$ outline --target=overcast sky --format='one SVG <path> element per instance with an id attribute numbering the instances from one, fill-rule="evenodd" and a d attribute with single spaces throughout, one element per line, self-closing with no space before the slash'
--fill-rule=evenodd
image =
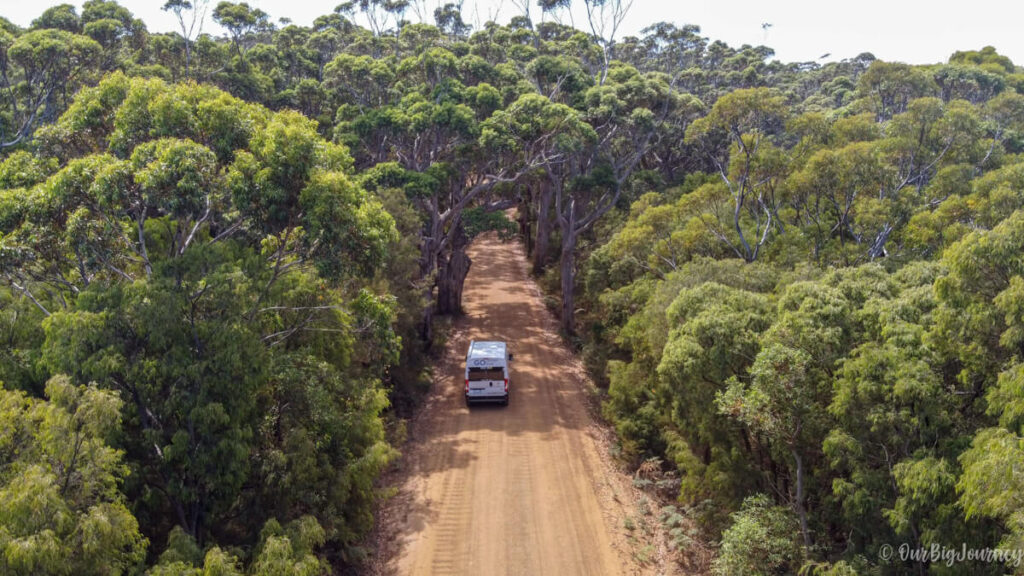
<path id="1" fill-rule="evenodd" d="M 700 25 L 703 35 L 737 46 L 744 44 L 764 44 L 775 49 L 777 58 L 785 61 L 838 60 L 869 51 L 881 59 L 918 63 L 944 62 L 952 52 L 991 45 L 1020 65 L 1024 65 L 1024 0 L 957 1 L 945 0 L 848 0 L 841 3 L 824 0 L 635 0 L 624 27 L 625 34 L 635 34 L 648 25 L 660 21 Z M 285 16 L 297 24 L 309 25 L 315 17 L 329 12 L 342 0 L 248 0 L 250 5 L 261 8 L 275 20 Z M 465 0 L 463 12 L 467 23 L 484 22 L 497 13 L 497 21 L 506 22 L 515 10 L 512 0 Z M 176 24 L 172 16 L 159 10 L 164 0 L 120 0 L 122 4 L 145 21 L 151 31 L 175 30 Z M 0 0 L 0 14 L 22 26 L 27 26 L 48 6 L 61 3 L 56 1 Z M 216 34 L 221 31 L 211 23 L 205 29 Z M 579 28 L 583 23 L 580 12 L 575 19 Z M 437 0 L 426 0 L 433 8 Z M 72 1 L 78 7 L 82 1 Z"/>

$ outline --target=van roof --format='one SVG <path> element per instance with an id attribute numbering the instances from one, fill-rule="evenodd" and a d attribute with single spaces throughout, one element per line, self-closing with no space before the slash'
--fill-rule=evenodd
<path id="1" fill-rule="evenodd" d="M 484 358 L 505 359 L 506 343 L 501 341 L 473 341 L 470 346 L 468 358 Z"/>

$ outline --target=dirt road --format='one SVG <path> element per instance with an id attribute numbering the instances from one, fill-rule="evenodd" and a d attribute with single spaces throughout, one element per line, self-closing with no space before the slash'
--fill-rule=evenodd
<path id="1" fill-rule="evenodd" d="M 473 262 L 463 298 L 466 316 L 455 323 L 443 360 L 435 369 L 433 393 L 411 429 L 398 482 L 398 494 L 382 511 L 377 554 L 385 560 L 378 570 L 385 574 L 418 575 L 460 574 L 485 576 L 502 574 L 611 575 L 661 572 L 650 565 L 642 569 L 635 565 L 634 551 L 639 544 L 624 527 L 624 519 L 635 512 L 635 494 L 628 478 L 612 469 L 602 440 L 607 434 L 590 416 L 578 366 L 560 341 L 555 326 L 527 272 L 526 260 L 518 243 L 501 243 L 493 235 L 475 240 L 470 253 Z M 511 367 L 509 406 L 464 406 L 462 362 L 470 339 L 506 340 L 515 357 Z"/>

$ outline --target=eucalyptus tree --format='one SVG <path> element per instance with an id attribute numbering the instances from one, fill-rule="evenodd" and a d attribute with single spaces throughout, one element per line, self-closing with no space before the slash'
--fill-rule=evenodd
<path id="1" fill-rule="evenodd" d="M 307 41 L 307 46 L 315 55 L 315 59 L 317 67 L 316 81 L 323 83 L 324 77 L 324 70 L 326 66 L 335 56 L 341 49 L 345 42 L 345 38 L 346 34 L 341 30 L 335 27 L 324 26 L 320 27 L 314 26 L 314 31 Z"/>
<path id="2" fill-rule="evenodd" d="M 788 508 L 775 505 L 771 498 L 763 494 L 757 494 L 744 500 L 741 509 L 732 515 L 732 525 L 723 532 L 720 555 L 712 562 L 712 573 L 718 576 L 733 576 L 743 574 L 759 574 L 798 573 L 806 556 L 796 543 L 798 527 Z M 847 572 L 826 573 L 833 576 L 856 574 L 853 570 Z"/>
<path id="3" fill-rule="evenodd" d="M 874 213 L 882 216 L 875 224 L 875 229 L 857 240 L 866 246 L 867 258 L 874 259 L 887 256 L 889 252 L 887 245 L 894 231 L 903 227 L 910 218 L 911 206 L 918 203 L 925 189 L 943 168 L 959 165 L 975 166 L 979 171 L 989 156 L 989 148 L 980 141 L 984 132 L 978 112 L 972 105 L 962 100 L 955 100 L 945 104 L 933 97 L 915 99 L 907 104 L 906 111 L 893 116 L 884 128 L 885 138 L 878 142 L 877 149 L 891 168 L 889 181 L 879 186 Z"/>
<path id="4" fill-rule="evenodd" d="M 1011 74 L 1015 73 L 1017 69 L 1011 59 L 1004 55 L 999 54 L 993 46 L 986 46 L 979 50 L 957 51 L 952 54 L 949 59 L 949 64 L 966 65 L 974 65 L 994 73 L 1007 74 Z"/>
<path id="5" fill-rule="evenodd" d="M 107 444 L 120 428 L 122 402 L 115 393 L 99 389 L 96 385 L 74 386 L 66 376 L 54 376 L 46 385 L 45 399 L 31 398 L 23 392 L 7 390 L 0 384 L 0 418 L 5 423 L 0 438 L 3 449 L 0 453 L 0 571 L 12 574 L 76 574 L 91 575 L 132 573 L 144 560 L 148 544 L 119 487 L 130 471 L 123 461 L 123 453 Z"/>
<path id="6" fill-rule="evenodd" d="M 61 3 L 50 7 L 44 10 L 42 14 L 32 22 L 32 29 L 38 29 L 49 28 L 62 30 L 74 33 L 81 33 L 82 22 L 74 5 L 66 3 Z"/>
<path id="7" fill-rule="evenodd" d="M 312 485 L 321 474 L 306 470 L 307 485 L 276 487 L 284 494 L 304 493 L 305 503 L 277 497 L 292 512 L 319 514 L 332 540 L 349 542 L 365 527 L 349 521 L 372 503 L 372 475 L 390 456 L 378 417 L 385 404 L 378 387 L 380 374 L 352 372 L 347 360 L 356 354 L 366 366 L 386 366 L 397 357 L 388 298 L 362 288 L 353 278 L 371 276 L 396 238 L 391 217 L 347 177 L 352 163 L 344 147 L 321 140 L 313 122 L 292 111 L 277 113 L 232 98 L 216 89 L 192 84 L 171 87 L 158 80 L 131 79 L 118 74 L 81 93 L 69 111 L 40 138 L 41 150 L 60 158 L 60 169 L 23 194 L 2 196 L 1 270 L 8 286 L 32 299 L 46 316 L 42 363 L 46 370 L 120 392 L 125 400 L 126 452 L 137 473 L 133 491 L 158 493 L 140 511 L 153 532 L 162 533 L 176 523 L 201 543 L 226 528 L 225 514 L 247 500 L 241 496 L 247 480 L 273 494 L 272 477 L 309 462 L 308 457 L 277 460 L 275 470 L 250 467 L 282 450 L 280 436 L 257 436 L 257 405 L 290 404 L 274 413 L 304 423 L 296 441 L 339 477 L 321 487 Z M 358 434 L 332 444 L 322 439 L 337 434 L 335 417 L 363 423 Z M 297 399 L 316 392 L 294 389 L 297 382 L 317 382 L 334 393 L 302 404 Z M 256 504 L 241 509 L 263 522 L 268 510 Z M 330 406 L 332 416 L 313 421 L 312 410 Z M 348 337 L 362 330 L 366 349 Z M 366 456 L 358 465 L 350 460 L 352 453 Z"/>
<path id="8" fill-rule="evenodd" d="M 693 461 L 684 474 L 681 496 L 693 502 L 707 496 L 721 503 L 731 502 L 750 489 L 765 489 L 775 480 L 769 472 L 764 480 L 750 473 L 770 457 L 770 446 L 757 443 L 757 431 L 737 430 L 716 411 L 716 400 L 735 384 L 736 378 L 745 376 L 761 349 L 761 335 L 769 327 L 772 302 L 768 294 L 728 285 L 713 280 L 694 286 L 680 286 L 673 299 L 671 292 L 665 294 L 667 302 L 660 318 L 657 338 L 647 337 L 648 345 L 662 338 L 663 350 L 659 358 L 654 358 L 658 400 L 672 407 L 668 422 L 677 437 L 679 456 Z M 718 494 L 709 494 L 704 487 L 718 471 L 729 470 Z M 725 456 L 741 450 L 748 456 L 742 460 Z M 676 275 L 681 277 L 690 267 L 683 267 Z M 613 382 L 618 387 L 626 384 L 619 379 Z"/>
<path id="9" fill-rule="evenodd" d="M 924 71 L 902 63 L 891 63 L 878 60 L 873 62 L 861 76 L 858 82 L 858 93 L 865 101 L 868 107 L 880 121 L 889 120 L 893 115 L 905 112 L 910 102 L 915 99 L 934 95 L 937 89 L 934 79 Z"/>
<path id="10" fill-rule="evenodd" d="M 130 11 L 112 0 L 89 0 L 84 3 L 81 18 L 83 26 L 83 34 L 92 38 L 103 47 L 103 55 L 100 68 L 105 71 L 115 70 L 130 62 L 145 46 L 147 34 L 145 25 L 140 19 L 136 19 Z"/>
<path id="11" fill-rule="evenodd" d="M 380 182 L 379 186 L 400 187 L 421 211 L 423 226 L 420 239 L 420 276 L 430 304 L 425 313 L 423 329 L 429 333 L 430 318 L 434 310 L 443 313 L 460 312 L 462 288 L 470 263 L 465 253 L 468 241 L 464 218 L 472 207 L 485 212 L 515 205 L 492 194 L 542 166 L 559 159 L 564 153 L 566 143 L 589 129 L 572 109 L 534 94 L 526 94 L 505 109 L 496 111 L 478 127 L 478 137 L 460 146 L 459 157 L 445 162 L 424 164 L 421 172 L 396 164 L 378 164 L 367 176 Z M 436 295 L 429 298 L 436 284 Z"/>
<path id="12" fill-rule="evenodd" d="M 760 349 L 749 371 L 749 383 L 731 377 L 727 389 L 715 398 L 720 410 L 748 427 L 771 454 L 770 458 L 788 462 L 790 482 L 781 483 L 790 487 L 785 497 L 799 519 L 804 548 L 810 549 L 812 545 L 807 506 L 808 485 L 815 466 L 811 457 L 828 425 L 826 408 L 831 386 L 830 373 L 849 330 L 836 324 L 849 309 L 847 302 L 835 288 L 807 284 L 793 284 L 783 293 L 778 305 L 779 320 L 763 335 Z"/>
<path id="13" fill-rule="evenodd" d="M 934 79 L 939 89 L 940 97 L 947 102 L 957 99 L 966 100 L 974 104 L 982 104 L 1003 91 L 1005 87 L 1005 80 L 1003 75 L 986 71 L 978 67 L 947 64 L 939 67 L 934 74 Z"/>
<path id="14" fill-rule="evenodd" d="M 353 16 L 357 13 L 362 14 L 374 35 L 378 37 L 393 33 L 397 29 L 401 28 L 404 22 L 403 17 L 405 12 L 410 6 L 410 0 L 349 0 L 338 5 L 335 9 L 338 14 Z"/>
<path id="15" fill-rule="evenodd" d="M 986 102 L 982 110 L 982 119 L 984 126 L 991 138 L 991 143 L 984 156 L 978 164 L 979 168 L 987 168 L 990 161 L 1000 148 L 1005 148 L 1006 140 L 1016 135 L 1024 134 L 1024 94 L 1006 91 Z"/>
<path id="16" fill-rule="evenodd" d="M 564 162 L 551 163 L 545 169 L 554 198 L 555 217 L 561 234 L 560 272 L 561 276 L 561 327 L 568 334 L 574 330 L 574 297 L 576 273 L 575 252 L 579 236 L 618 203 L 629 181 L 660 135 L 665 136 L 664 127 L 670 123 L 677 127 L 676 135 L 681 134 L 700 109 L 699 101 L 675 91 L 667 77 L 656 73 L 642 74 L 630 66 L 613 66 L 604 84 L 589 88 L 584 97 L 584 116 L 592 130 L 587 139 L 578 141 L 573 155 Z"/>
<path id="17" fill-rule="evenodd" d="M 549 38 L 540 45 L 543 50 L 525 66 L 525 73 L 537 92 L 551 99 L 581 109 L 585 94 L 596 83 L 585 70 L 582 63 L 567 54 L 572 52 L 572 40 Z M 542 175 L 530 179 L 525 183 L 529 190 L 529 203 L 533 208 L 532 218 L 537 222 L 532 244 L 533 268 L 535 273 L 541 272 L 547 264 L 549 257 L 549 246 L 553 228 L 556 224 L 552 211 L 555 193 L 550 176 L 551 170 L 544 170 Z"/>
<path id="18" fill-rule="evenodd" d="M 679 75 L 688 70 L 700 66 L 708 40 L 700 35 L 700 28 L 695 25 L 684 25 L 680 27 L 668 22 L 658 22 L 644 28 L 642 38 L 630 37 L 623 40 L 617 49 L 619 58 L 643 70 L 653 70 L 672 75 Z"/>
<path id="19" fill-rule="evenodd" d="M 457 4 L 449 2 L 435 9 L 433 15 L 437 27 L 448 35 L 450 40 L 453 40 L 467 36 L 472 27 L 463 21 L 461 10 L 461 2 Z"/>
<path id="20" fill-rule="evenodd" d="M 825 148 L 813 153 L 800 170 L 790 175 L 786 181 L 788 203 L 797 209 L 798 218 L 794 221 L 812 240 L 811 257 L 822 262 L 835 261 L 849 264 L 867 256 L 860 244 L 862 240 L 875 234 L 880 223 L 872 216 L 877 206 L 875 199 L 879 190 L 884 189 L 893 177 L 894 170 L 886 164 L 876 144 L 871 142 L 855 142 L 838 149 Z"/>
<path id="21" fill-rule="evenodd" d="M 242 58 L 251 46 L 251 34 L 266 29 L 269 25 L 269 16 L 260 9 L 250 7 L 247 2 L 234 3 L 226 1 L 220 1 L 212 12 L 213 20 L 228 30 L 232 44 L 238 56 Z"/>
<path id="22" fill-rule="evenodd" d="M 362 91 L 350 89 L 345 98 L 353 103 L 340 108 L 335 137 L 358 144 L 367 165 L 379 165 L 395 160 L 402 170 L 416 175 L 403 176 L 401 180 L 416 183 L 408 191 L 423 213 L 425 222 L 421 245 L 421 278 L 432 278 L 450 258 L 447 252 L 458 233 L 460 213 L 475 197 L 505 180 L 505 172 L 491 173 L 498 160 L 497 154 L 490 157 L 491 164 L 474 165 L 483 158 L 475 151 L 475 143 L 482 133 L 480 123 L 486 110 L 479 105 L 487 101 L 482 97 L 494 91 L 489 85 L 466 87 L 448 77 L 456 74 L 458 59 L 450 51 L 436 47 L 402 60 L 394 70 L 365 58 L 359 59 L 341 55 L 329 68 L 332 83 L 368 65 L 375 70 L 374 79 L 381 84 L 364 82 Z M 451 283 L 439 282 L 438 303 L 449 300 L 441 295 Z M 408 83 L 410 89 L 399 95 L 393 82 L 400 85 Z M 422 183 L 426 181 L 429 193 L 424 196 Z M 442 312 L 456 311 L 440 305 Z M 390 105 L 381 98 L 395 98 Z M 461 286 L 461 278 L 454 284 Z"/>
<path id="23" fill-rule="evenodd" d="M 0 112 L 0 150 L 21 144 L 31 138 L 39 124 L 53 122 L 66 107 L 75 91 L 87 81 L 93 72 L 92 68 L 98 64 L 102 50 L 101 45 L 91 38 L 64 29 L 44 27 L 22 33 L 11 29 L 0 29 L 0 89 L 3 93 L 3 108 Z"/>
<path id="24" fill-rule="evenodd" d="M 783 96 L 773 89 L 758 88 L 736 90 L 717 100 L 707 116 L 693 123 L 686 132 L 687 140 L 701 145 L 715 167 L 726 193 L 732 202 L 731 210 L 714 210 L 707 219 L 709 232 L 726 244 L 739 257 L 750 262 L 756 260 L 774 228 L 781 229 L 782 225 L 777 216 L 778 204 L 775 192 L 780 173 L 781 152 L 776 144 L 788 112 Z"/>
<path id="25" fill-rule="evenodd" d="M 588 25 L 593 39 L 601 47 L 602 65 L 598 84 L 605 84 L 614 56 L 614 50 L 620 29 L 632 6 L 634 0 L 583 0 Z"/>
<path id="26" fill-rule="evenodd" d="M 193 46 L 197 38 L 201 36 L 208 6 L 210 0 L 167 0 L 161 9 L 172 13 L 178 22 L 181 36 L 184 44 L 185 62 L 185 78 L 191 78 Z"/>
<path id="27" fill-rule="evenodd" d="M 975 230 L 947 249 L 942 262 L 949 267 L 949 274 L 935 281 L 935 295 L 938 302 L 931 334 L 940 364 L 946 370 L 955 369 L 947 384 L 953 391 L 957 410 L 950 413 L 970 417 L 976 425 L 970 446 L 958 456 L 963 473 L 956 479 L 956 488 L 967 520 L 996 519 L 1005 527 L 1002 545 L 1020 545 L 1022 532 L 1019 504 L 1021 450 L 1021 366 L 1019 361 L 1022 348 L 1020 302 L 1024 261 L 1020 255 L 1024 213 L 1019 209 L 990 230 Z"/>
<path id="28" fill-rule="evenodd" d="M 402 188 L 423 216 L 423 228 L 420 238 L 420 279 L 431 308 L 424 311 L 423 334 L 428 334 L 432 312 L 453 313 L 460 311 L 462 286 L 470 264 L 465 252 L 468 241 L 462 215 L 479 203 L 485 211 L 512 206 L 493 193 L 552 162 L 560 160 L 573 135 L 587 130 L 576 111 L 542 96 L 524 92 L 518 74 L 503 73 L 476 55 L 457 56 L 449 50 L 432 44 L 440 40 L 435 29 L 410 24 L 400 35 L 399 44 L 416 43 L 423 48 L 390 67 L 386 61 L 340 55 L 324 71 L 343 103 L 339 108 L 335 137 L 358 151 L 357 162 L 377 175 L 367 177 L 385 183 L 379 186 Z M 363 78 L 358 85 L 349 84 L 347 78 Z"/>

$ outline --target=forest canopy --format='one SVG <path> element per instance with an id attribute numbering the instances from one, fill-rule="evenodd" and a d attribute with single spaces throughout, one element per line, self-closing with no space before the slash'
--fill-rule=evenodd
<path id="1" fill-rule="evenodd" d="M 910 65 L 863 55 L 828 64 L 779 62 L 765 45 L 733 47 L 704 37 L 697 26 L 655 23 L 636 36 L 616 36 L 628 2 L 586 0 L 590 22 L 564 25 L 570 2 L 541 2 L 504 24 L 468 25 L 455 2 L 425 11 L 422 2 L 349 1 L 302 27 L 240 2 L 166 1 L 181 30 L 158 34 L 113 0 L 47 7 L 26 29 L 0 20 L 0 574 L 336 574 L 365 562 L 383 472 L 398 456 L 404 419 L 416 409 L 429 381 L 427 366 L 444 341 L 442 316 L 459 315 L 473 238 L 491 231 L 522 242 L 566 338 L 596 380 L 622 463 L 656 471 L 650 490 L 667 502 L 667 516 L 690 518 L 717 553 L 708 570 L 717 574 L 1001 574 L 1021 568 L 999 564 L 885 563 L 879 548 L 897 541 L 917 547 L 1024 548 L 1024 82 L 1024 69 L 990 47 L 953 52 L 946 63 Z M 206 11 L 227 33 L 215 37 L 194 24 Z M 673 541 L 683 562 L 692 535 L 676 530 Z"/>

